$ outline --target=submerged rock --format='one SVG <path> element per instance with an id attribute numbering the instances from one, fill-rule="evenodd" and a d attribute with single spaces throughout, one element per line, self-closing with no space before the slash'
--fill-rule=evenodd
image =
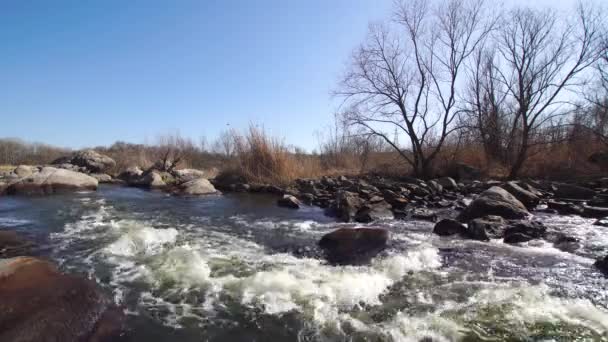
<path id="1" fill-rule="evenodd" d="M 455 220 L 451 219 L 443 219 L 434 226 L 433 233 L 442 236 L 449 236 L 458 234 L 459 235 L 463 235 L 466 233 L 467 227 L 463 224 Z"/>
<path id="2" fill-rule="evenodd" d="M 389 234 L 387 230 L 379 228 L 341 228 L 323 236 L 319 242 L 319 247 L 324 251 L 326 259 L 331 263 L 340 264 L 358 264 L 367 262 L 381 251 L 385 249 L 389 238 Z"/>
<path id="3" fill-rule="evenodd" d="M 74 276 L 61 274 L 51 263 L 30 257 L 18 257 L 0 260 L 0 341 L 13 341 L 28 342 L 47 341 L 82 342 L 116 341 L 123 334 L 123 314 L 115 308 L 111 300 L 102 293 L 92 281 Z"/>
<path id="4" fill-rule="evenodd" d="M 607 278 L 608 276 L 608 255 L 603 258 L 598 259 L 594 264 L 596 268 L 598 268 Z"/>
<path id="5" fill-rule="evenodd" d="M 289 208 L 294 209 L 299 209 L 301 204 L 299 200 L 294 196 L 285 194 L 282 198 L 281 198 L 277 201 L 277 205 L 281 207 Z"/>
<path id="6" fill-rule="evenodd" d="M 32 245 L 30 242 L 22 238 L 14 231 L 0 230 L 0 258 L 7 258 L 24 255 L 28 254 Z"/>
<path id="7" fill-rule="evenodd" d="M 40 195 L 65 192 L 88 190 L 96 190 L 98 186 L 98 181 L 94 178 L 88 175 L 82 173 L 51 167 L 44 167 L 41 171 L 19 180 L 9 185 L 6 191 L 8 194 L 31 195 Z"/>
<path id="8" fill-rule="evenodd" d="M 507 191 L 497 186 L 494 186 L 483 192 L 472 202 L 465 209 L 459 216 L 459 221 L 467 221 L 488 215 L 496 215 L 508 219 L 520 219 L 529 215 L 529 212 L 523 204 Z"/>

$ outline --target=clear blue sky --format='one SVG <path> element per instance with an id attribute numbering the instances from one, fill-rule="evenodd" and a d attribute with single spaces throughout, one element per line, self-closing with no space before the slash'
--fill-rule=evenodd
<path id="1" fill-rule="evenodd" d="M 110 144 L 117 140 L 139 143 L 153 142 L 157 135 L 176 132 L 197 140 L 203 135 L 212 141 L 226 126 L 244 128 L 250 123 L 263 125 L 271 134 L 284 137 L 288 143 L 312 149 L 318 144 L 314 133 L 330 124 L 337 104 L 330 96 L 354 48 L 364 39 L 369 22 L 387 18 L 391 11 L 392 0 L 196 0 L 160 1 L 156 0 L 36 1 L 0 0 L 0 137 L 14 137 L 74 148 Z M 542 0 L 542 5 L 572 9 L 572 0 Z M 522 0 L 506 0 L 507 5 L 526 2 Z"/>
<path id="2" fill-rule="evenodd" d="M 0 2 L 0 137 L 15 137 L 75 148 L 112 143 L 117 140 L 136 142 L 152 142 L 157 135 L 177 131 L 195 139 L 205 135 L 212 139 L 229 124 L 233 127 L 245 127 L 251 122 L 264 125 L 271 133 L 285 138 L 287 142 L 312 149 L 317 143 L 314 133 L 330 123 L 336 104 L 329 96 L 353 48 L 364 39 L 369 21 L 381 19 L 390 13 L 391 0 L 235 1 L 117 1 L 7 1 Z"/>

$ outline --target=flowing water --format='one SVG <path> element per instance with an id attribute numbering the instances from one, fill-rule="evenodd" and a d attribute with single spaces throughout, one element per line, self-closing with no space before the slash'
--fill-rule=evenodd
<path id="1" fill-rule="evenodd" d="M 431 223 L 419 221 L 392 221 L 374 224 L 388 227 L 392 234 L 389 248 L 366 266 L 330 266 L 317 258 L 316 243 L 322 235 L 344 224 L 335 223 L 318 208 L 305 208 L 297 211 L 275 207 L 275 198 L 261 195 L 229 195 L 201 198 L 180 198 L 132 188 L 105 186 L 95 192 L 35 198 L 6 197 L 0 198 L 0 227 L 19 231 L 45 247 L 40 253 L 55 260 L 65 271 L 84 274 L 95 280 L 126 310 L 132 341 L 560 341 L 608 341 L 608 281 L 592 265 L 596 257 L 608 253 L 608 228 L 593 226 L 593 221 L 572 216 L 539 216 L 548 227 L 578 237 L 582 243 L 573 253 L 560 251 L 548 242 L 533 241 L 523 246 L 508 246 L 497 240 L 485 243 L 433 236 Z"/>

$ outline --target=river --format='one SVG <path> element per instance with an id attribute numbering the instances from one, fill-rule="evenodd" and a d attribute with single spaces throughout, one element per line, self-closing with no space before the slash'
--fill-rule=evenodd
<path id="1" fill-rule="evenodd" d="M 37 253 L 55 260 L 65 272 L 83 274 L 97 281 L 125 310 L 132 341 L 548 341 L 608 341 L 608 281 L 592 265 L 595 258 L 608 253 L 608 228 L 593 226 L 593 220 L 578 217 L 541 214 L 537 217 L 551 230 L 557 230 L 578 238 L 582 246 L 571 253 L 565 252 L 544 241 L 532 241 L 521 246 L 506 245 L 500 241 L 480 242 L 434 236 L 431 232 L 434 224 L 422 221 L 390 221 L 373 224 L 388 228 L 391 233 L 390 247 L 366 266 L 330 266 L 317 257 L 316 243 L 322 235 L 338 227 L 352 225 L 335 222 L 320 209 L 311 207 L 295 210 L 276 207 L 276 198 L 260 195 L 238 194 L 198 198 L 180 198 L 162 193 L 115 186 L 101 186 L 98 191 L 43 197 L 4 197 L 0 199 L 0 227 L 18 231 L 44 247 Z"/>

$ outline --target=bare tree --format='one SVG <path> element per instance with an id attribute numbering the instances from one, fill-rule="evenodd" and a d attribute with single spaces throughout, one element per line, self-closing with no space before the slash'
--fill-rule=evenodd
<path id="1" fill-rule="evenodd" d="M 446 138 L 456 129 L 455 120 L 460 112 L 458 104 L 460 96 L 458 84 L 464 63 L 488 35 L 494 23 L 485 11 L 482 1 L 450 0 L 430 3 L 424 0 L 396 1 L 395 19 L 388 24 L 371 26 L 368 39 L 354 54 L 351 67 L 342 80 L 335 94 L 343 98 L 345 107 L 343 114 L 345 122 L 359 128 L 363 134 L 381 137 L 408 162 L 416 176 L 430 176 L 433 161 L 441 149 Z M 409 140 L 406 148 L 399 145 L 391 133 L 395 128 Z"/>
<path id="2" fill-rule="evenodd" d="M 541 135 L 544 126 L 558 117 L 571 112 L 573 108 L 563 95 L 581 85 L 583 81 L 583 71 L 595 64 L 601 56 L 601 12 L 584 7 L 581 3 L 578 7 L 578 19 L 574 24 L 559 19 L 553 11 L 518 8 L 511 11 L 503 19 L 495 38 L 499 55 L 493 64 L 495 80 L 501 84 L 510 115 L 507 140 L 511 143 L 509 148 L 513 153 L 509 177 L 513 178 L 518 175 L 532 147 L 546 142 Z"/>

